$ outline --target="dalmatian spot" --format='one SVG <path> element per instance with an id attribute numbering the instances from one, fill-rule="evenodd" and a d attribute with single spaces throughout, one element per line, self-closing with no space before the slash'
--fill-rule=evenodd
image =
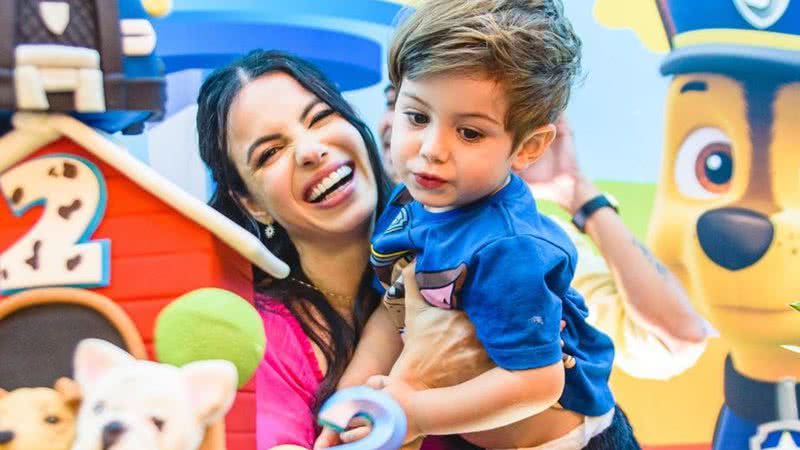
<path id="1" fill-rule="evenodd" d="M 50 167 L 48 173 L 49 176 L 54 177 L 58 177 L 58 173 L 56 172 L 56 168 L 54 167 Z"/>
<path id="2" fill-rule="evenodd" d="M 63 176 L 67 178 L 72 179 L 76 178 L 78 174 L 78 171 L 77 166 L 73 164 L 68 162 L 64 162 L 63 167 Z"/>
<path id="3" fill-rule="evenodd" d="M 19 204 L 22 199 L 24 195 L 24 192 L 22 188 L 17 188 L 13 191 L 11 199 L 14 204 Z"/>
<path id="4" fill-rule="evenodd" d="M 68 220 L 71 215 L 82 207 L 82 203 L 80 199 L 75 199 L 70 205 L 66 206 L 62 206 L 58 208 L 58 213 L 63 219 Z"/>
<path id="5" fill-rule="evenodd" d="M 74 270 L 81 262 L 81 259 L 82 261 L 81 255 L 76 255 L 75 257 L 71 258 L 66 261 L 66 268 L 70 271 Z"/>
<path id="6" fill-rule="evenodd" d="M 8 273 L 6 269 L 2 269 L 4 270 L 0 270 L 0 277 L 5 280 L 6 279 L 8 279 Z"/>
<path id="7" fill-rule="evenodd" d="M 39 266 L 39 251 L 41 247 L 41 242 L 42 241 L 38 240 L 34 242 L 33 249 L 33 255 L 29 258 L 25 260 L 25 263 L 29 265 L 33 270 L 38 270 Z"/>

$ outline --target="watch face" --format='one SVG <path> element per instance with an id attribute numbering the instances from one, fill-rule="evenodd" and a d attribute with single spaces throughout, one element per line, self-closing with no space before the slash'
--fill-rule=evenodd
<path id="1" fill-rule="evenodd" d="M 615 208 L 618 208 L 619 206 L 618 200 L 611 194 L 609 193 L 604 193 L 604 195 L 608 200 L 611 205 Z"/>

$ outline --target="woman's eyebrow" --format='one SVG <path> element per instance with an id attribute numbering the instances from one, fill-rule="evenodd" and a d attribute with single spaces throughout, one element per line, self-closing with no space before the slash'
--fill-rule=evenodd
<path id="1" fill-rule="evenodd" d="M 301 123 L 305 122 L 307 116 L 314 107 L 318 104 L 322 102 L 320 99 L 316 98 L 310 102 L 304 109 L 300 117 L 300 121 Z"/>
<path id="2" fill-rule="evenodd" d="M 247 152 L 247 156 L 246 160 L 248 165 L 250 164 L 252 156 L 255 150 L 263 143 L 278 139 L 280 138 L 280 134 L 272 134 L 259 137 L 250 145 Z"/>

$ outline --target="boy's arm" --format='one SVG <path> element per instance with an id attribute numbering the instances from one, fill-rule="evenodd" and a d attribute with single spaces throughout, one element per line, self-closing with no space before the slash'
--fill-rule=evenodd
<path id="1" fill-rule="evenodd" d="M 373 375 L 387 375 L 401 353 L 403 344 L 399 332 L 391 319 L 390 314 L 386 307 L 380 304 L 368 321 L 365 327 L 352 359 L 348 365 L 338 385 L 339 389 L 354 386 L 363 385 Z"/>
<path id="2" fill-rule="evenodd" d="M 497 428 L 514 423 L 541 412 L 555 404 L 560 397 L 564 386 L 564 365 L 560 362 L 536 369 L 510 371 L 500 368 L 495 368 L 475 378 L 455 386 L 415 391 L 403 381 L 387 377 L 373 378 L 369 383 L 374 387 L 382 387 L 397 399 L 406 412 L 408 420 L 408 440 L 424 434 L 436 435 L 461 434 Z"/>

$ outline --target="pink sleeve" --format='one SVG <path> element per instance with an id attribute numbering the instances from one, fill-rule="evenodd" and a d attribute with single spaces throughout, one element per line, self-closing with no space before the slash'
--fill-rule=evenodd
<path id="1" fill-rule="evenodd" d="M 257 450 L 268 450 L 277 445 L 291 444 L 312 448 L 315 437 L 315 421 L 311 411 L 315 393 L 322 378 L 317 361 L 308 338 L 303 332 L 296 320 L 282 304 L 262 301 L 259 309 L 263 320 L 267 341 L 267 351 L 256 373 L 257 425 Z"/>

